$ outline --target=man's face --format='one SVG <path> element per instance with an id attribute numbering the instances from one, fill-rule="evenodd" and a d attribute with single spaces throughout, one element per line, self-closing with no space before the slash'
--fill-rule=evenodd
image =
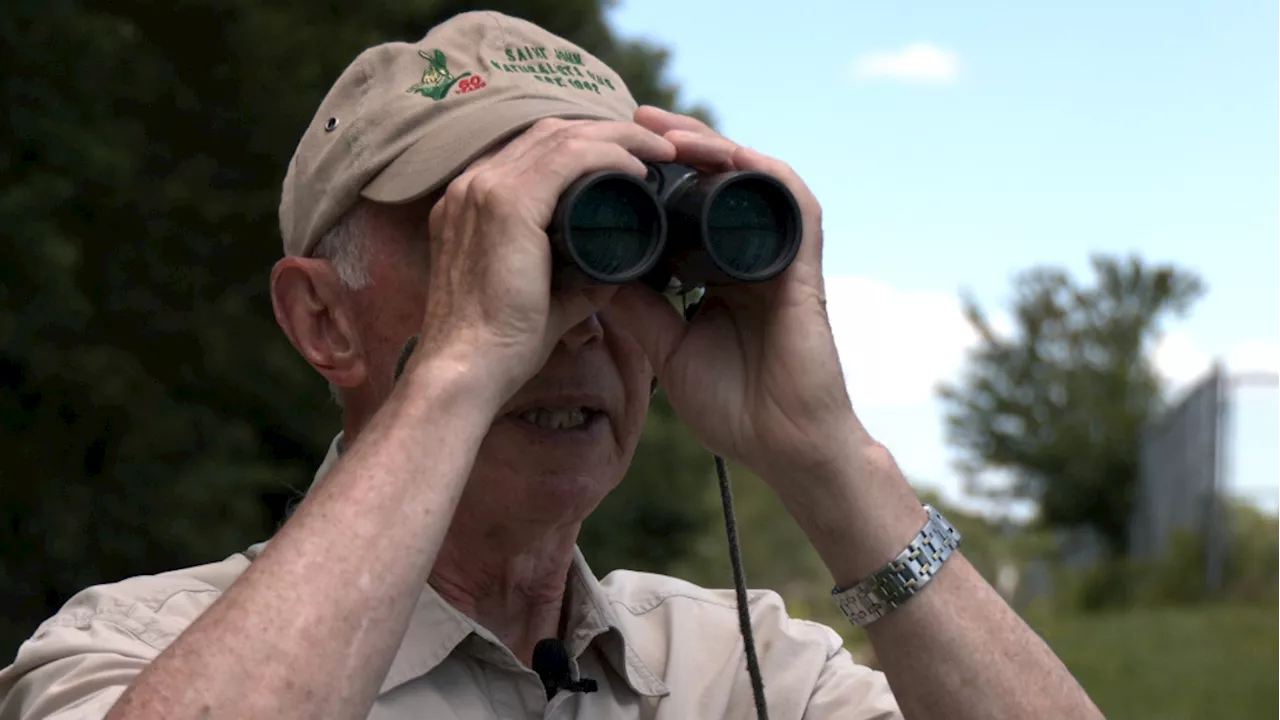
<path id="1" fill-rule="evenodd" d="M 458 515 L 459 521 L 497 519 L 505 523 L 582 520 L 623 477 L 642 431 L 649 401 L 652 370 L 635 341 L 617 323 L 595 315 L 564 334 L 543 368 L 502 409 L 482 445 Z M 427 223 L 431 199 L 403 206 L 375 206 L 363 228 L 370 235 L 368 259 L 371 285 L 348 295 L 369 374 L 368 386 L 358 391 L 370 413 L 391 393 L 396 364 L 408 338 L 420 332 L 427 295 Z"/>

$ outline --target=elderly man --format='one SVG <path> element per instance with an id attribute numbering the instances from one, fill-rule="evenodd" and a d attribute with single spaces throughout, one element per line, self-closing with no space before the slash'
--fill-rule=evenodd
<path id="1" fill-rule="evenodd" d="M 788 617 L 777 594 L 753 593 L 749 608 L 770 715 L 775 718 L 1095 718 L 1099 713 L 1060 662 L 958 553 L 946 555 L 946 520 L 922 507 L 887 451 L 860 426 L 846 394 L 824 306 L 819 203 L 789 167 L 720 136 L 693 119 L 635 104 L 619 76 L 587 52 L 526 22 L 493 13 L 467 13 L 433 29 L 418 45 L 391 43 L 367 50 L 342 74 L 307 129 L 287 172 L 280 212 L 285 251 L 270 277 L 276 318 L 296 349 L 343 397 L 343 429 L 307 498 L 274 539 L 220 563 L 87 589 L 42 625 L 0 676 L 0 719 L 183 718 L 747 718 L 756 712 L 732 593 L 708 590 L 668 577 L 620 572 L 598 582 L 575 546 L 580 524 L 623 477 L 637 443 L 655 376 L 690 429 L 705 446 L 750 468 L 771 486 L 821 554 L 854 621 L 865 625 L 885 672 L 857 666 L 832 629 Z M 716 289 L 690 322 L 645 286 L 552 288 L 552 253 L 546 232 L 558 197 L 577 177 L 605 169 L 645 176 L 645 161 L 765 172 L 783 181 L 799 200 L 805 233 L 798 257 L 784 274 L 767 283 Z M 875 604 L 861 582 L 922 541 L 936 544 L 935 565 L 890 605 Z M 570 657 L 572 677 L 596 680 L 596 692 L 548 691 L 530 667 L 536 643 L 559 637 Z"/>

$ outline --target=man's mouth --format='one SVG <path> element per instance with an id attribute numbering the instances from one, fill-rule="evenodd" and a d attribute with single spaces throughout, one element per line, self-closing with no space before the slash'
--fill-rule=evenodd
<path id="1" fill-rule="evenodd" d="M 586 427 L 603 414 L 601 410 L 583 406 L 575 407 L 536 407 L 516 413 L 515 417 L 522 421 L 543 429 L 552 430 L 572 430 Z"/>

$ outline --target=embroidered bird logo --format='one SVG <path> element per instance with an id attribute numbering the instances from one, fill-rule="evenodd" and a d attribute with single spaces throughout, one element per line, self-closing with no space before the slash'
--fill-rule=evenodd
<path id="1" fill-rule="evenodd" d="M 446 96 L 450 89 L 460 80 L 469 76 L 469 72 L 456 77 L 452 75 L 447 66 L 447 60 L 443 52 L 438 49 L 429 54 L 419 48 L 418 53 L 427 63 L 420 82 L 408 89 L 408 93 L 417 93 L 425 97 L 435 100 L 439 100 Z"/>

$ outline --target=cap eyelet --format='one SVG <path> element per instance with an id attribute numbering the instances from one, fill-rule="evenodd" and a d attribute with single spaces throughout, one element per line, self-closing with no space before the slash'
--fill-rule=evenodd
<path id="1" fill-rule="evenodd" d="M 326 122 L 323 129 L 327 132 L 331 132 L 337 128 L 339 123 L 338 118 L 334 117 L 330 117 Z"/>

